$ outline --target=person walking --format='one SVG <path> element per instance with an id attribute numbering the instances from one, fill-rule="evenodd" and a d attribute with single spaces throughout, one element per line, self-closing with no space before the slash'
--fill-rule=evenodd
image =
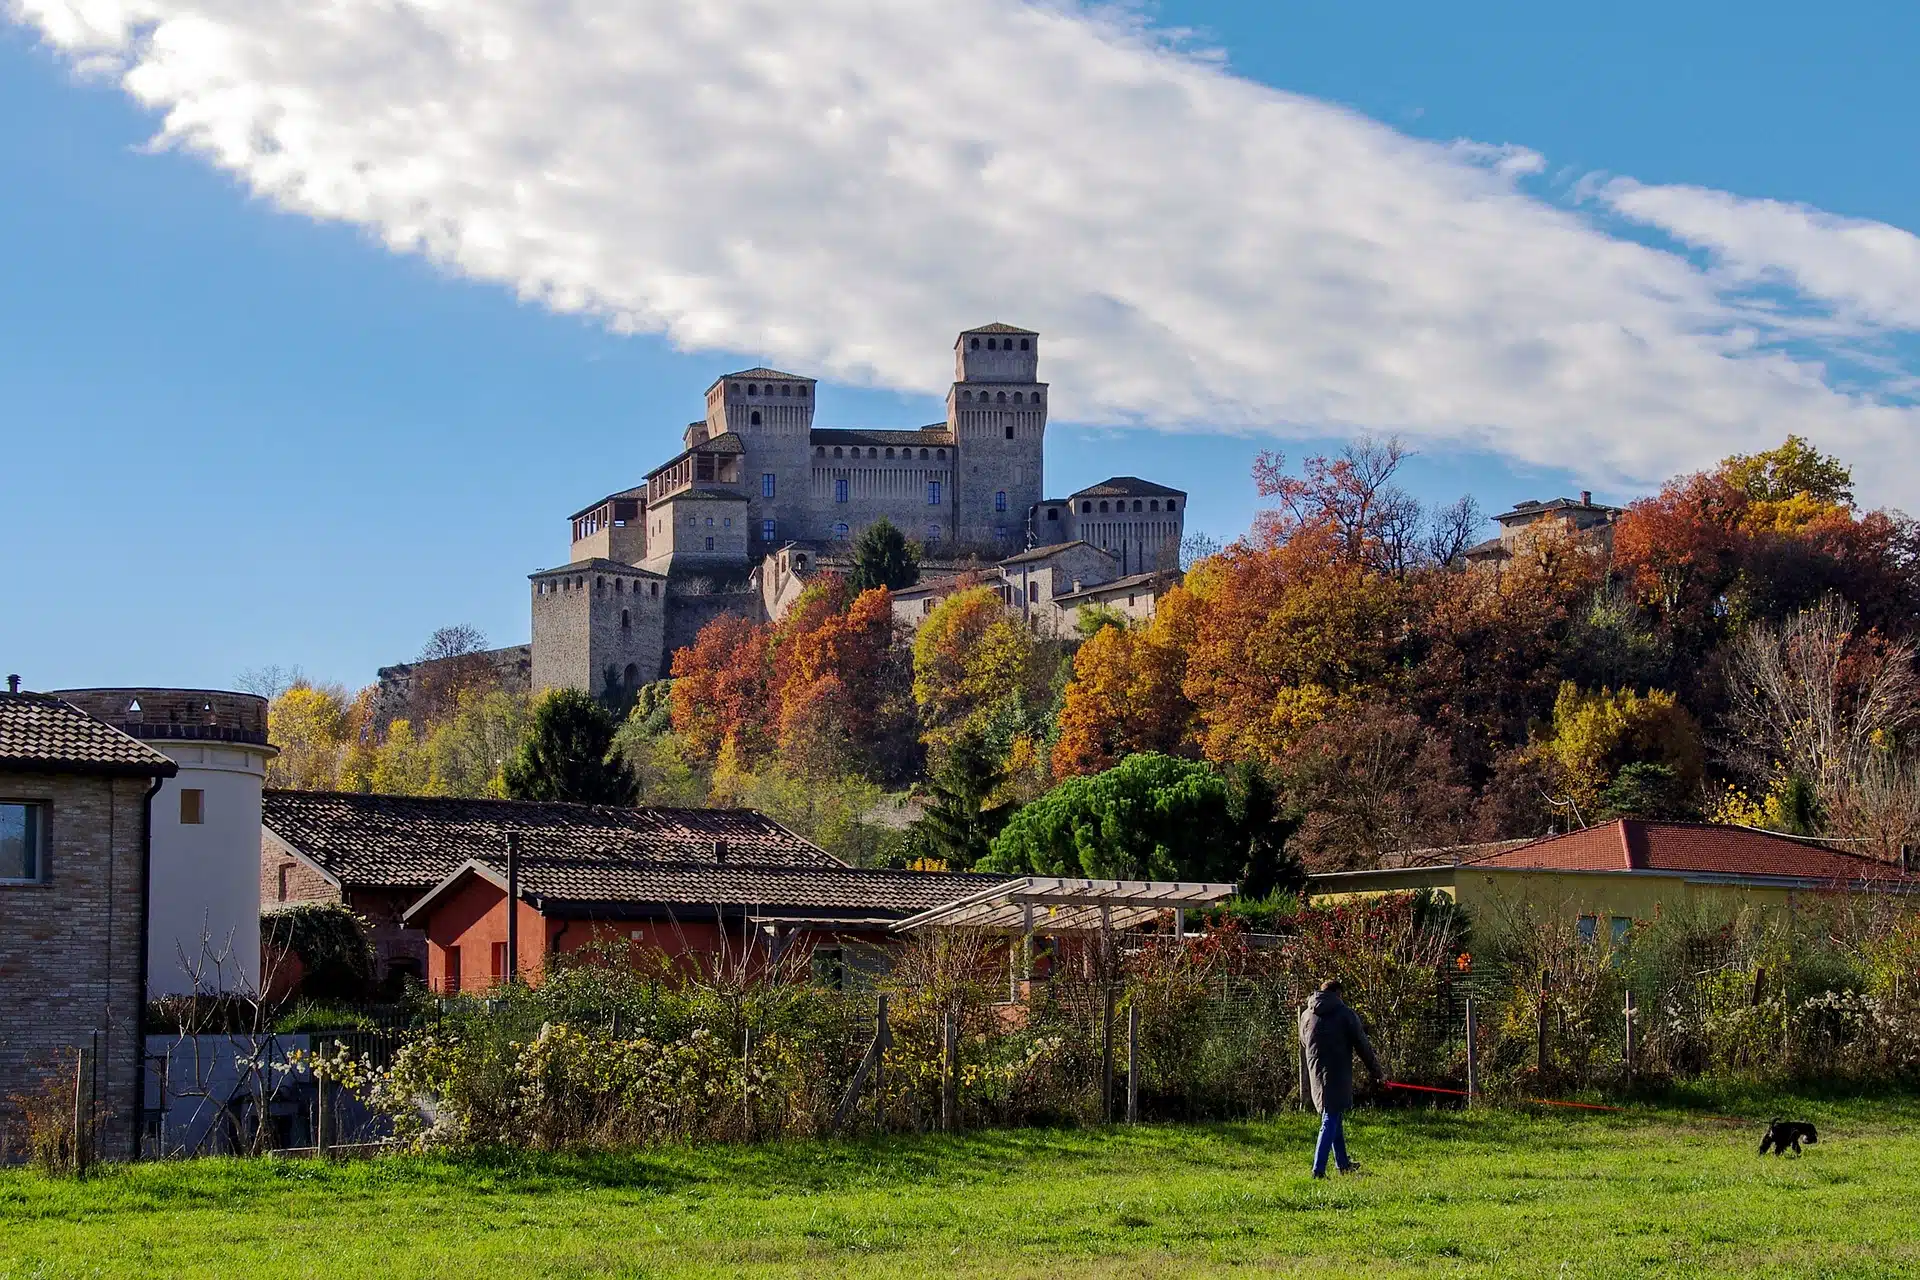
<path id="1" fill-rule="evenodd" d="M 1299 1019 L 1299 1036 L 1308 1071 L 1314 1107 L 1322 1113 L 1322 1123 L 1314 1157 L 1313 1177 L 1324 1178 L 1330 1152 L 1340 1172 L 1352 1172 L 1356 1167 L 1348 1157 L 1344 1137 L 1343 1115 L 1352 1107 L 1353 1057 L 1357 1052 L 1377 1084 L 1385 1081 L 1385 1072 L 1368 1041 L 1358 1014 L 1341 998 L 1341 983 L 1329 978 L 1310 999 Z"/>

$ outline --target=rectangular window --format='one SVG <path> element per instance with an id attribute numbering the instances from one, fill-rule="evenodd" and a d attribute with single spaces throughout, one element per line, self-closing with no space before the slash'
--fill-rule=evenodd
<path id="1" fill-rule="evenodd" d="M 1029 582 L 1027 585 L 1027 597 L 1029 603 L 1037 603 L 1039 598 L 1039 590 L 1037 582 Z"/>
<path id="2" fill-rule="evenodd" d="M 1632 927 L 1632 918 L 1623 916 L 1615 916 L 1610 919 L 1611 938 L 1614 944 L 1621 944 L 1626 938 Z"/>
<path id="3" fill-rule="evenodd" d="M 491 976 L 493 984 L 498 985 L 508 981 L 508 950 L 506 942 L 493 942 L 491 946 Z"/>
<path id="4" fill-rule="evenodd" d="M 277 900 L 282 903 L 289 901 L 291 873 L 294 865 L 290 863 L 283 863 L 277 869 Z"/>
<path id="5" fill-rule="evenodd" d="M 939 505 L 941 501 L 941 483 L 937 481 L 929 481 L 926 488 L 928 505 Z"/>
<path id="6" fill-rule="evenodd" d="M 1584 942 L 1593 942 L 1597 935 L 1597 917 L 1592 915 L 1581 915 L 1578 920 L 1577 929 L 1580 940 Z"/>
<path id="7" fill-rule="evenodd" d="M 776 477 L 774 473 L 762 473 L 762 496 L 766 498 L 772 498 L 776 496 Z"/>
<path id="8" fill-rule="evenodd" d="M 835 502 L 840 503 L 845 503 L 849 501 L 849 481 L 843 478 L 835 479 Z"/>
<path id="9" fill-rule="evenodd" d="M 202 825 L 204 821 L 204 791 L 200 789 L 182 789 L 180 793 L 180 822 L 184 825 Z"/>
<path id="10" fill-rule="evenodd" d="M 44 878 L 46 837 L 46 806 L 36 803 L 0 802 L 0 882 L 37 882 Z"/>
<path id="11" fill-rule="evenodd" d="M 1007 509 L 1007 495 L 1005 491 L 997 491 L 995 497 L 995 503 L 994 508 L 996 512 L 1005 512 Z"/>
<path id="12" fill-rule="evenodd" d="M 771 543 L 776 540 L 776 521 L 772 519 L 767 519 L 762 521 L 762 538 L 764 542 Z"/>
<path id="13" fill-rule="evenodd" d="M 710 536 L 705 538 L 705 545 L 704 549 L 712 552 L 715 548 L 715 538 Z"/>
<path id="14" fill-rule="evenodd" d="M 446 947 L 445 970 L 443 978 L 443 991 L 448 994 L 458 994 L 462 989 L 462 965 L 461 948 L 456 945 Z"/>

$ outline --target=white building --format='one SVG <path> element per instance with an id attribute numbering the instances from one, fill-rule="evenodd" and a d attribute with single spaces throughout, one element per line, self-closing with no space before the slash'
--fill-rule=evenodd
<path id="1" fill-rule="evenodd" d="M 278 751 L 267 743 L 265 698 L 237 692 L 154 688 L 60 690 L 56 695 L 161 751 L 178 765 L 177 776 L 163 780 L 150 806 L 152 827 L 149 871 L 147 985 L 150 996 L 254 989 L 259 977 L 261 807 L 266 765 Z"/>

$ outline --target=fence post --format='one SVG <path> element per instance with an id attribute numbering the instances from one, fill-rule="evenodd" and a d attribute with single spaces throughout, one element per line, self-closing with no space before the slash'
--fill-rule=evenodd
<path id="1" fill-rule="evenodd" d="M 1548 1018 L 1547 995 L 1550 987 L 1551 975 L 1549 970 L 1542 969 L 1540 977 L 1538 997 L 1536 1044 L 1537 1072 L 1544 1075 L 1548 1066 Z"/>
<path id="2" fill-rule="evenodd" d="M 1477 1050 L 1477 1013 L 1474 997 L 1470 994 L 1466 998 L 1465 1024 L 1467 1085 L 1467 1106 L 1472 1107 L 1479 1096 L 1480 1089 Z"/>
<path id="3" fill-rule="evenodd" d="M 1128 1008 L 1127 1083 L 1127 1124 L 1138 1124 L 1138 1092 L 1139 1012 L 1137 1004 L 1130 1002 Z"/>
<path id="4" fill-rule="evenodd" d="M 328 1153 L 328 1094 L 327 1083 L 319 1054 L 315 1055 L 316 1108 L 315 1125 L 315 1148 L 317 1158 L 325 1159 Z"/>
<path id="5" fill-rule="evenodd" d="M 959 1068 L 958 1058 L 959 1016 L 958 1007 L 951 1007 L 943 1013 L 944 1064 L 942 1087 L 942 1128 L 949 1133 L 956 1132 L 958 1127 L 958 1090 Z"/>
<path id="6" fill-rule="evenodd" d="M 874 1070 L 875 1110 L 877 1127 L 884 1133 L 886 1121 L 885 1067 L 884 1062 L 885 1049 L 891 1042 L 891 1037 L 887 993 L 881 992 L 878 997 L 876 1016 L 876 1040 L 880 1047 L 875 1057 Z"/>
<path id="7" fill-rule="evenodd" d="M 1102 1087 L 1103 1101 L 1103 1122 L 1112 1123 L 1112 1111 L 1114 1072 L 1113 1039 L 1114 997 L 1111 985 L 1106 983 L 1103 995 Z"/>
<path id="8" fill-rule="evenodd" d="M 72 1133 L 75 1175 L 83 1175 L 86 1170 L 86 1145 L 87 1129 L 85 1113 L 88 1050 L 76 1048 L 73 1095 Z"/>

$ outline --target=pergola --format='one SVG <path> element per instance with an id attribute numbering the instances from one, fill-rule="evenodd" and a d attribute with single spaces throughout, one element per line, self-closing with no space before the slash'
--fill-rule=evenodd
<path id="1" fill-rule="evenodd" d="M 1156 919 L 1163 910 L 1174 909 L 1176 932 L 1184 933 L 1185 909 L 1216 906 L 1234 894 L 1238 886 L 1229 883 L 1133 881 L 1031 876 L 1005 881 L 892 923 L 891 930 L 902 933 L 927 928 L 974 928 L 1020 935 L 1111 932 L 1131 928 Z"/>

